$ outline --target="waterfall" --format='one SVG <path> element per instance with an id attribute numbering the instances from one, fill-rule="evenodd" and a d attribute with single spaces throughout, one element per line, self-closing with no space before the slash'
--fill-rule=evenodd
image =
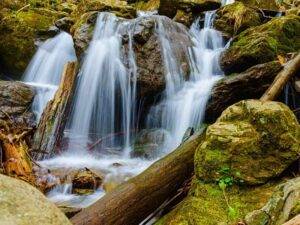
<path id="1" fill-rule="evenodd" d="M 140 158 L 131 158 L 130 152 L 135 136 L 133 130 L 136 126 L 136 100 L 138 69 L 134 48 L 134 38 L 135 26 L 147 17 L 154 21 L 155 26 L 153 31 L 160 47 L 161 56 L 163 60 L 166 87 L 162 97 L 156 105 L 152 106 L 147 117 L 147 128 L 157 128 L 167 133 L 169 138 L 163 145 L 162 153 L 164 154 L 174 149 L 180 144 L 186 130 L 190 127 L 197 128 L 202 122 L 207 101 L 214 83 L 221 78 L 223 74 L 219 66 L 219 56 L 225 47 L 221 33 L 212 28 L 213 21 L 215 12 L 206 12 L 204 28 L 200 29 L 200 18 L 196 20 L 189 30 L 165 17 L 143 14 L 141 18 L 133 20 L 123 20 L 110 13 L 99 13 L 92 40 L 81 65 L 71 113 L 65 133 L 65 137 L 69 140 L 68 150 L 58 157 L 40 162 L 44 166 L 55 171 L 64 168 L 75 170 L 79 168 L 88 167 L 105 175 L 105 181 L 110 180 L 120 182 L 138 174 L 150 165 L 154 161 Z M 83 206 L 90 204 L 103 195 L 104 191 L 101 186 L 92 196 L 90 200 L 85 201 L 82 197 L 70 193 L 70 185 L 66 187 L 62 186 L 53 190 L 48 195 L 54 202 L 69 201 L 77 201 L 72 205 Z M 178 49 L 182 50 L 183 45 L 190 71 L 187 77 L 183 71 L 180 59 L 177 54 Z M 175 39 L 172 32 L 177 32 L 191 40 L 191 47 L 184 41 L 179 41 Z M 96 143 L 96 151 L 92 153 L 87 150 Z"/>
<path id="2" fill-rule="evenodd" d="M 119 31 L 122 24 L 115 15 L 107 13 L 100 13 L 97 19 L 96 26 L 93 37 L 83 63 L 79 76 L 78 85 L 75 96 L 73 111 L 71 117 L 69 126 L 70 148 L 74 151 L 75 146 L 81 145 L 83 148 L 77 148 L 78 151 L 85 152 L 89 141 L 95 142 L 100 138 L 109 137 L 101 142 L 101 147 L 118 150 L 122 147 L 128 149 L 130 145 L 130 128 L 132 120 L 132 115 L 134 110 L 135 86 L 131 84 L 130 76 L 128 76 L 128 72 L 122 61 L 123 54 L 122 50 L 122 40 Z M 133 78 L 135 73 L 135 62 L 132 49 L 130 48 L 128 57 L 130 66 L 129 70 L 133 73 Z M 119 133 L 124 137 L 118 141 L 113 135 Z M 133 41 L 129 35 L 129 42 Z"/>
<path id="3" fill-rule="evenodd" d="M 177 68 L 176 62 L 172 61 L 173 57 L 171 51 L 169 51 L 168 41 L 161 39 L 161 44 L 164 51 L 164 64 L 166 68 L 167 83 L 167 87 L 164 94 L 164 100 L 152 108 L 148 117 L 148 128 L 162 128 L 168 131 L 172 139 L 167 147 L 167 151 L 174 149 L 180 144 L 186 130 L 190 127 L 196 128 L 201 124 L 204 114 L 206 103 L 209 97 L 212 86 L 223 74 L 219 66 L 219 55 L 224 49 L 222 34 L 212 28 L 212 23 L 215 12 L 207 12 L 205 16 L 205 21 L 204 28 L 200 30 L 199 18 L 192 24 L 190 31 L 193 35 L 193 41 L 194 45 L 190 50 L 189 54 L 191 73 L 189 79 L 186 81 L 179 80 L 177 73 L 182 78 L 181 72 Z M 170 73 L 173 77 L 168 77 Z M 169 55 L 165 53 L 167 50 Z"/>
<path id="4" fill-rule="evenodd" d="M 39 47 L 37 52 L 31 61 L 28 67 L 25 72 L 24 76 L 23 81 L 30 85 L 34 87 L 36 91 L 36 95 L 33 103 L 32 110 L 36 115 L 37 119 L 39 119 L 48 101 L 52 99 L 58 87 L 65 64 L 70 61 L 76 61 L 76 56 L 71 35 L 64 32 L 60 32 L 57 36 L 46 41 Z"/>

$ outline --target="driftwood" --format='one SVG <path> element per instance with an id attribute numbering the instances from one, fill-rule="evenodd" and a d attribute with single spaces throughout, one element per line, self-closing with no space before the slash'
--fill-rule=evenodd
<path id="1" fill-rule="evenodd" d="M 12 121 L 8 122 L 4 120 L 0 120 L 0 141 L 1 147 L 0 151 L 1 155 L 0 163 L 3 165 L 5 174 L 9 176 L 17 178 L 25 181 L 30 183 L 34 185 L 35 183 L 35 177 L 33 173 L 32 161 L 31 160 L 28 153 L 29 149 L 28 145 L 26 141 L 26 136 L 32 135 L 32 128 L 30 128 L 15 126 Z"/>
<path id="2" fill-rule="evenodd" d="M 297 215 L 297 216 L 285 223 L 282 225 L 300 225 L 300 215 Z"/>
<path id="3" fill-rule="evenodd" d="M 284 87 L 290 79 L 300 68 L 300 53 L 288 62 L 286 64 L 283 69 L 276 77 L 274 81 L 269 88 L 264 94 L 261 98 L 260 100 L 265 101 L 271 101 L 276 99 L 283 89 Z"/>
<path id="4" fill-rule="evenodd" d="M 49 102 L 43 113 L 34 136 L 33 144 L 32 148 L 33 150 L 32 154 L 34 158 L 39 160 L 47 157 L 51 157 L 55 152 L 55 148 L 58 144 L 60 140 L 63 135 L 63 131 L 66 123 L 67 116 L 70 110 L 71 99 L 74 92 L 75 83 L 78 66 L 77 63 L 68 63 L 65 67 L 62 77 L 61 83 L 55 95 L 54 99 Z"/>
<path id="5" fill-rule="evenodd" d="M 180 146 L 173 152 L 156 162 L 145 171 L 139 175 L 120 185 L 110 193 L 106 195 L 88 208 L 84 209 L 72 218 L 71 221 L 74 225 L 97 225 L 101 224 L 110 225 L 133 225 L 138 224 L 154 211 L 169 197 L 176 193 L 176 191 L 191 175 L 193 171 L 194 161 L 194 152 L 201 141 L 204 135 L 198 135 Z"/>

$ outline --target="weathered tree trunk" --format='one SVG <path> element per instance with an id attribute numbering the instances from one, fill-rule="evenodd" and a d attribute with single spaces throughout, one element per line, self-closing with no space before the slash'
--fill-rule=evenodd
<path id="1" fill-rule="evenodd" d="M 271 101 L 276 99 L 276 98 L 281 92 L 286 84 L 290 79 L 300 68 L 300 54 L 297 54 L 296 57 L 295 57 L 286 64 L 283 69 L 276 77 L 274 81 L 269 88 L 264 94 L 261 98 L 260 100 L 265 101 Z"/>
<path id="2" fill-rule="evenodd" d="M 285 223 L 282 225 L 300 225 L 300 215 L 297 216 Z"/>
<path id="3" fill-rule="evenodd" d="M 83 210 L 72 218 L 71 221 L 74 225 L 97 225 L 101 224 L 106 225 L 134 225 L 138 224 L 142 221 L 158 207 L 179 188 L 186 179 L 190 177 L 193 171 L 194 159 L 194 152 L 201 141 L 204 135 L 200 135 L 192 140 L 190 140 L 178 147 L 178 149 L 155 163 L 141 174 L 120 185 L 110 193 L 106 195 L 91 206 Z"/>
<path id="4" fill-rule="evenodd" d="M 72 99 L 78 67 L 78 63 L 68 63 L 65 67 L 62 77 L 61 83 L 55 95 L 54 99 L 49 102 L 43 113 L 34 136 L 33 144 L 32 149 L 36 151 L 33 154 L 35 159 L 43 159 L 49 157 L 54 154 L 57 145 L 62 137 L 64 128 L 66 123 L 67 116 L 70 110 L 71 99 Z"/>

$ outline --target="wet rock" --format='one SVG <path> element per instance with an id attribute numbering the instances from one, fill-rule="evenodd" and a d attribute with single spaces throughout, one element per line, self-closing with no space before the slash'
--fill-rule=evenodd
<path id="1" fill-rule="evenodd" d="M 30 225 L 34 224 L 53 225 L 72 225 L 69 221 L 61 211 L 52 203 L 39 191 L 25 182 L 16 179 L 10 178 L 6 176 L 0 175 L 0 216 L 1 224 L 15 224 Z"/>
<path id="2" fill-rule="evenodd" d="M 103 175 L 97 174 L 93 172 L 87 168 L 85 168 L 80 170 L 73 176 L 72 181 L 72 183 L 73 193 L 80 194 L 88 194 L 92 193 L 102 184 L 103 180 Z"/>
<path id="3" fill-rule="evenodd" d="M 267 224 L 272 225 L 280 225 L 289 220 L 300 213 L 300 178 L 296 178 L 291 180 L 276 187 L 273 192 L 272 196 L 266 205 L 260 209 L 254 211 L 248 214 L 245 218 L 247 225 Z"/>
<path id="4" fill-rule="evenodd" d="M 215 84 L 212 90 L 211 95 L 206 108 L 205 117 L 205 121 L 209 123 L 214 122 L 221 114 L 227 107 L 242 100 L 249 99 L 259 99 L 264 93 L 282 68 L 281 64 L 277 61 L 274 61 L 263 64 L 260 64 L 252 67 L 244 72 L 239 74 L 232 74 L 229 76 L 224 78 Z"/>
<path id="5" fill-rule="evenodd" d="M 207 182 L 222 178 L 220 171 L 224 168 L 228 168 L 232 172 L 232 176 L 236 177 L 236 173 L 240 174 L 238 178 L 243 180 L 246 184 L 252 185 L 263 184 L 271 179 L 279 176 L 294 162 L 299 159 L 299 155 L 300 149 L 299 145 L 300 137 L 300 127 L 296 118 L 292 111 L 284 104 L 277 102 L 264 102 L 257 100 L 246 100 L 235 104 L 226 109 L 218 119 L 216 123 L 208 127 L 205 140 L 198 148 L 195 155 L 195 173 L 198 179 Z"/>
<path id="6" fill-rule="evenodd" d="M 164 15 L 170 18 L 173 18 L 176 14 L 178 6 L 178 0 L 160 0 L 160 3 L 158 12 L 160 15 Z"/>
<path id="7" fill-rule="evenodd" d="M 65 32 L 70 32 L 71 27 L 74 25 L 74 19 L 70 17 L 65 17 L 61 19 L 59 19 L 59 20 L 55 22 L 55 26 L 62 30 L 67 31 Z"/>
<path id="8" fill-rule="evenodd" d="M 261 24 L 261 22 L 259 14 L 254 10 L 250 8 L 245 6 L 243 3 L 239 2 L 235 2 L 235 3 L 227 5 L 217 10 L 216 15 L 216 19 L 215 17 L 214 24 L 215 28 L 223 32 L 226 36 L 231 37 L 241 32 L 250 27 L 257 26 Z"/>
<path id="9" fill-rule="evenodd" d="M 158 129 L 148 129 L 150 130 L 144 129 L 146 130 L 141 130 L 137 135 L 135 142 L 134 148 L 132 154 L 133 157 L 138 157 L 150 159 L 157 158 L 163 152 L 163 148 L 164 144 L 168 141 L 169 135 L 169 134 L 166 130 Z"/>
<path id="10" fill-rule="evenodd" d="M 277 54 L 286 54 L 290 52 L 297 52 L 300 48 L 300 17 L 292 15 L 272 19 L 266 24 L 248 29 L 236 36 L 232 45 L 221 57 L 221 66 L 225 73 L 228 74 L 236 72 L 241 72 L 249 68 L 254 65 L 274 60 L 277 56 Z"/>
<path id="11" fill-rule="evenodd" d="M 177 12 L 174 18 L 173 19 L 174 21 L 182 24 L 188 27 L 190 27 L 192 24 L 195 18 L 194 14 L 191 12 L 185 12 L 182 10 L 177 10 Z"/>
<path id="12" fill-rule="evenodd" d="M 220 7 L 221 6 L 221 2 L 218 0 L 179 0 L 179 5 L 178 7 L 186 12 L 200 13 L 201 12 L 212 10 L 214 10 Z"/>
<path id="13" fill-rule="evenodd" d="M 0 81 L 0 119 L 8 119 L 7 116 L 9 116 L 16 124 L 20 124 L 31 125 L 34 120 L 34 115 L 30 108 L 34 97 L 34 93 L 33 89 L 26 85 L 19 82 L 9 81 Z"/>

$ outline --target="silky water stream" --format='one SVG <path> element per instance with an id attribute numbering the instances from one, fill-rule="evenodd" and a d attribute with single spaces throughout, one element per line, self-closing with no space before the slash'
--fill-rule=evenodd
<path id="1" fill-rule="evenodd" d="M 41 161 L 40 164 L 44 167 L 51 170 L 51 174 L 47 178 L 49 182 L 53 181 L 60 183 L 59 177 L 66 176 L 75 172 L 79 169 L 88 168 L 104 177 L 103 185 L 96 189 L 94 193 L 89 195 L 80 195 L 72 193 L 72 182 L 66 182 L 56 186 L 47 195 L 52 201 L 61 206 L 86 207 L 94 202 L 105 194 L 105 184 L 118 184 L 140 173 L 158 159 L 147 159 L 135 157 L 131 157 L 132 146 L 135 135 L 131 130 L 136 127 L 136 82 L 138 74 L 133 45 L 133 28 L 139 18 L 128 22 L 108 13 L 99 13 L 93 37 L 82 64 L 78 78 L 78 83 L 74 98 L 73 107 L 65 133 L 65 137 L 68 141 L 68 148 L 64 153 L 53 158 Z M 200 29 L 200 19 L 196 19 L 187 34 L 194 44 L 188 50 L 190 73 L 187 80 L 184 78 L 171 46 L 172 38 L 167 33 L 165 24 L 168 18 L 161 16 L 142 14 L 142 17 L 151 17 L 155 22 L 155 32 L 158 37 L 165 71 L 166 87 L 159 102 L 150 108 L 147 118 L 146 129 L 161 129 L 168 134 L 163 144 L 160 157 L 175 149 L 181 142 L 185 132 L 190 127 L 196 128 L 201 124 L 206 103 L 209 97 L 211 89 L 214 83 L 221 78 L 223 74 L 218 63 L 219 55 L 226 47 L 221 33 L 211 28 L 215 12 L 206 12 L 204 28 Z M 109 138 L 101 140 L 101 151 L 88 151 L 90 145 L 101 138 L 118 132 L 123 134 L 118 138 Z M 128 50 L 126 55 L 123 51 L 120 32 L 126 30 L 128 38 Z M 127 65 L 123 63 L 126 57 Z"/>

